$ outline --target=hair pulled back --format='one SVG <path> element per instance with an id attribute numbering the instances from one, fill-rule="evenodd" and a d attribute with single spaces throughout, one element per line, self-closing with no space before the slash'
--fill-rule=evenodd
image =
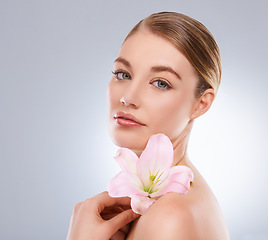
<path id="1" fill-rule="evenodd" d="M 214 89 L 215 93 L 216 93 L 220 84 L 222 70 L 221 65 L 220 52 L 217 44 L 213 36 L 205 26 L 196 20 L 192 18 L 182 14 L 174 12 L 162 12 L 153 14 L 142 20 L 133 28 L 127 36 L 124 41 L 136 32 L 142 29 L 145 29 L 166 39 L 170 42 L 185 56 L 195 69 L 199 80 L 196 87 L 195 96 L 200 97 L 206 89 L 210 88 Z"/>

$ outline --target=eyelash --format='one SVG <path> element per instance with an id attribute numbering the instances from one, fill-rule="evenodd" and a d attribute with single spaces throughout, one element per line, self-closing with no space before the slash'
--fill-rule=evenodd
<path id="1" fill-rule="evenodd" d="M 158 80 L 154 80 L 151 84 L 153 85 L 160 90 L 167 90 L 171 88 L 171 85 L 165 81 L 160 79 L 156 79 Z M 114 74 L 117 80 L 131 80 L 131 77 L 129 73 L 125 71 L 121 70 L 114 71 L 112 71 L 112 74 Z M 119 77 L 119 74 L 125 74 L 129 76 L 128 78 Z M 161 83 L 165 85 L 164 87 L 159 87 L 159 83 Z M 153 83 L 158 83 L 157 85 L 156 85 Z"/>
<path id="2" fill-rule="evenodd" d="M 113 70 L 112 72 L 115 76 L 117 80 L 131 80 L 131 77 L 129 73 L 125 71 L 121 70 L 118 70 L 114 72 Z M 119 77 L 119 74 L 125 74 L 129 76 L 129 78 L 125 79 L 121 77 Z"/>
<path id="3" fill-rule="evenodd" d="M 151 84 L 158 88 L 158 89 L 163 90 L 167 90 L 171 88 L 170 84 L 163 80 L 159 79 L 155 80 L 154 80 Z M 165 87 L 159 87 L 159 85 L 158 84 L 160 83 L 163 84 L 164 82 Z M 159 83 L 156 85 L 153 83 Z"/>

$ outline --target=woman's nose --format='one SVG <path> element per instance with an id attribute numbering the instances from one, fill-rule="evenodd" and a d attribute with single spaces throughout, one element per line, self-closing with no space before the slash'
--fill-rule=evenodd
<path id="1" fill-rule="evenodd" d="M 120 102 L 121 102 L 123 106 L 127 107 L 138 108 L 136 104 L 126 100 L 125 99 L 124 95 L 120 100 Z"/>
<path id="2" fill-rule="evenodd" d="M 132 81 L 128 86 L 123 93 L 123 95 L 120 100 L 121 104 L 126 107 L 139 108 L 141 103 L 141 96 L 142 94 L 141 89 L 136 82 L 135 84 L 133 80 Z"/>

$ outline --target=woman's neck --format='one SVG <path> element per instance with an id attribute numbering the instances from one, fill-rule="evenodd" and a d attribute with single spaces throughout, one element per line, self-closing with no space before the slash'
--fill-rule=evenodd
<path id="1" fill-rule="evenodd" d="M 189 164 L 189 159 L 187 153 L 187 148 L 190 135 L 193 124 L 193 120 L 192 120 L 190 121 L 189 121 L 185 128 L 181 133 L 172 143 L 173 144 L 174 156 L 172 166 L 175 166 L 180 164 L 187 165 L 188 162 Z M 132 150 L 139 158 L 141 154 L 142 154 L 143 150 L 136 150 L 132 149 Z"/>
<path id="2" fill-rule="evenodd" d="M 174 157 L 172 166 L 175 166 L 180 164 L 187 165 L 188 162 L 189 164 L 189 157 L 188 159 L 187 149 L 191 131 L 193 124 L 193 120 L 189 121 L 185 128 L 182 132 L 178 137 L 178 138 L 173 141 Z"/>

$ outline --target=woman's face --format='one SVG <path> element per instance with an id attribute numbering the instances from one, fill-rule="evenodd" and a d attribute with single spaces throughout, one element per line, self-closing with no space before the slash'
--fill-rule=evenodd
<path id="1" fill-rule="evenodd" d="M 147 142 L 151 135 L 159 133 L 163 133 L 169 137 L 173 143 L 179 136 L 190 120 L 194 110 L 196 101 L 194 94 L 197 81 L 197 76 L 192 66 L 186 58 L 169 42 L 163 38 L 144 30 L 140 30 L 130 37 L 124 42 L 114 63 L 113 75 L 108 86 L 108 122 L 110 134 L 115 144 L 121 147 L 126 147 L 135 150 L 143 150 Z"/>

